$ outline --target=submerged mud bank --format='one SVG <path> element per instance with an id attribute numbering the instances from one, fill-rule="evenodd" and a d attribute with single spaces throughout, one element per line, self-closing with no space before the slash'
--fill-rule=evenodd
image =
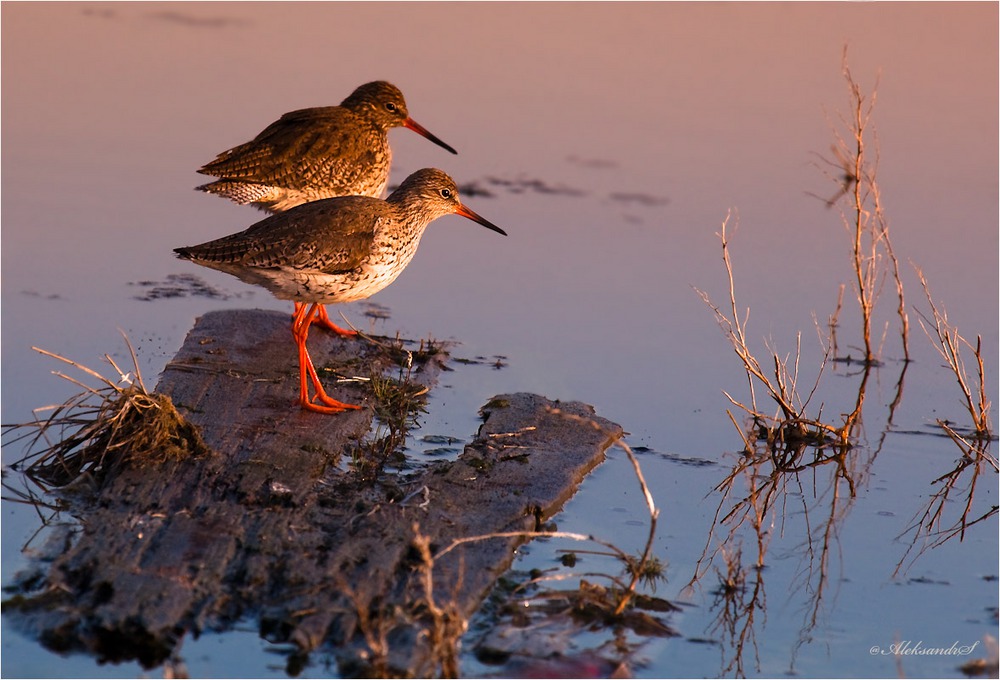
<path id="1" fill-rule="evenodd" d="M 129 464 L 115 468 L 88 494 L 69 503 L 79 525 L 8 588 L 5 613 L 52 650 L 85 651 L 104 661 L 136 660 L 151 668 L 175 655 L 186 635 L 228 630 L 239 621 L 253 620 L 266 640 L 292 644 L 289 671 L 320 647 L 333 652 L 343 674 L 385 673 L 429 676 L 447 662 L 447 638 L 455 638 L 527 537 L 515 535 L 468 542 L 434 557 L 458 539 L 492 533 L 532 531 L 557 511 L 623 431 L 582 403 L 557 403 L 533 394 L 498 395 L 482 407 L 483 425 L 455 461 L 435 463 L 404 476 L 385 473 L 363 481 L 348 463 L 372 426 L 374 411 L 364 378 L 396 370 L 399 350 L 360 340 L 346 340 L 317 331 L 310 338 L 310 352 L 330 385 L 335 374 L 347 379 L 330 393 L 366 408 L 333 416 L 305 413 L 295 406 L 298 380 L 288 315 L 260 310 L 210 313 L 200 318 L 162 376 L 155 392 L 169 396 L 180 412 L 199 428 L 210 453 L 151 465 Z M 425 356 L 409 376 L 430 389 L 445 359 L 442 352 Z"/>

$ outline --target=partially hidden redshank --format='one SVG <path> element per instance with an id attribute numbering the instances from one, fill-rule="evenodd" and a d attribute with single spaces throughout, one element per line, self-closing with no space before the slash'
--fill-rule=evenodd
<path id="1" fill-rule="evenodd" d="M 304 203 L 332 197 L 354 195 L 380 197 L 387 186 L 391 161 L 391 152 L 388 142 L 388 129 L 400 126 L 413 130 L 452 153 L 456 151 L 410 118 L 403 95 L 397 87 L 385 81 L 375 81 L 359 87 L 338 106 L 301 109 L 284 114 L 250 141 L 223 152 L 214 160 L 199 169 L 199 173 L 220 178 L 196 189 L 222 196 L 241 204 L 250 204 L 270 212 L 279 212 Z"/>
<path id="2" fill-rule="evenodd" d="M 448 214 L 459 214 L 501 234 L 507 233 L 461 203 L 456 183 L 444 172 L 430 167 L 411 174 L 386 200 L 359 196 L 339 197 L 309 202 L 267 218 L 238 233 L 195 246 L 174 249 L 180 258 L 234 275 L 245 282 L 263 286 L 278 298 L 295 302 L 291 333 L 298 349 L 300 368 L 300 405 L 307 410 L 330 414 L 360 407 L 335 400 L 325 392 L 306 347 L 309 327 L 322 305 L 364 299 L 380 291 L 397 278 L 415 254 L 421 237 L 429 222 Z M 309 397 L 309 381 L 316 395 Z"/>
<path id="3" fill-rule="evenodd" d="M 399 125 L 412 130 L 454 154 L 455 150 L 410 118 L 402 92 L 396 86 L 384 81 L 375 81 L 360 86 L 338 106 L 301 109 L 286 113 L 250 141 L 222 153 L 197 172 L 221 178 L 196 189 L 225 197 L 239 204 L 250 204 L 269 212 L 280 212 L 307 202 L 339 196 L 362 196 L 381 197 L 388 183 L 391 160 L 388 130 Z M 314 322 L 340 335 L 351 336 L 354 332 L 337 326 L 330 320 L 325 308 L 321 307 Z"/>

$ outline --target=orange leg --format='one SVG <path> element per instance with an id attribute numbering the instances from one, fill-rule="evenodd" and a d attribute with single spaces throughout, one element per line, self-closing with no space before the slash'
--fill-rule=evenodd
<path id="1" fill-rule="evenodd" d="M 312 322 L 337 334 L 346 337 L 352 337 L 358 335 L 357 331 L 342 328 L 333 323 L 330 319 L 326 310 L 325 306 L 321 305 L 318 308 L 318 314 Z"/>
<path id="2" fill-rule="evenodd" d="M 319 379 L 313 363 L 307 351 L 306 344 L 309 328 L 317 312 L 317 308 L 323 309 L 321 305 L 315 303 L 310 305 L 303 303 L 295 303 L 295 312 L 292 325 L 292 333 L 298 348 L 300 367 L 300 405 L 306 410 L 328 414 L 340 413 L 346 410 L 358 410 L 360 406 L 343 403 L 327 395 Z M 314 397 L 310 400 L 308 385 L 311 380 L 316 393 Z"/>

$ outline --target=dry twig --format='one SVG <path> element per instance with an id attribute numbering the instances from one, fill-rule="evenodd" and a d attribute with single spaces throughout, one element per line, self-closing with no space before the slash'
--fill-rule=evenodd
<path id="1" fill-rule="evenodd" d="M 989 414 L 991 403 L 987 396 L 986 387 L 986 377 L 982 351 L 981 336 L 977 336 L 977 341 L 975 347 L 959 333 L 957 328 L 950 323 L 945 310 L 936 305 L 931 295 L 928 283 L 922 271 L 914 266 L 919 279 L 924 290 L 931 313 L 930 318 L 918 310 L 920 325 L 953 374 L 962 394 L 964 407 L 971 417 L 975 437 L 984 441 L 989 440 L 992 436 Z M 972 351 L 976 366 L 976 385 L 969 377 L 963 357 L 963 349 Z"/>
<path id="2" fill-rule="evenodd" d="M 904 360 L 909 360 L 909 327 L 899 266 L 889 236 L 889 229 L 877 177 L 879 161 L 878 141 L 872 118 L 877 98 L 878 81 L 867 96 L 849 69 L 846 45 L 842 59 L 842 70 L 850 95 L 850 116 L 837 115 L 839 126 L 831 124 L 835 140 L 831 148 L 836 160 L 819 157 L 824 166 L 837 168 L 837 173 L 822 170 L 838 187 L 837 194 L 825 201 L 828 208 L 848 197 L 848 207 L 841 210 L 841 220 L 851 239 L 851 265 L 854 278 L 853 285 L 860 310 L 863 348 L 862 362 L 866 365 L 878 365 L 881 351 L 875 347 L 872 332 L 875 310 L 883 282 L 891 275 L 895 284 L 898 302 L 897 309 Z M 849 357 L 836 357 L 834 361 L 850 361 Z"/>

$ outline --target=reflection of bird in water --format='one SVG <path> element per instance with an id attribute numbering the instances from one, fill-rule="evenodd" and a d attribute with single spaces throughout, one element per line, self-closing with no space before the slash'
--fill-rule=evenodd
<path id="1" fill-rule="evenodd" d="M 811 152 L 816 156 L 826 165 L 840 170 L 835 179 L 840 186 L 836 194 L 827 199 L 812 192 L 804 192 L 809 196 L 822 200 L 827 208 L 831 208 L 838 200 L 848 193 L 859 180 L 856 175 L 855 162 L 846 156 L 844 150 L 838 145 L 831 145 L 831 149 L 836 158 L 836 162 L 830 160 L 816 152 Z M 825 171 L 824 174 L 834 180 L 834 175 Z"/>
<path id="2" fill-rule="evenodd" d="M 839 199 L 850 191 L 854 184 L 858 181 L 853 164 L 844 154 L 839 146 L 832 145 L 831 148 L 839 163 L 839 167 L 843 169 L 843 174 L 840 176 L 841 188 L 834 196 L 826 200 L 826 204 L 827 208 L 832 207 Z"/>
<path id="3" fill-rule="evenodd" d="M 292 331 L 300 356 L 300 404 L 306 409 L 328 414 L 359 407 L 331 399 L 323 389 L 305 345 L 310 325 L 322 305 L 364 299 L 387 287 L 403 270 L 415 254 L 423 232 L 431 221 L 448 214 L 459 214 L 501 234 L 505 232 L 460 203 L 457 186 L 447 174 L 435 169 L 423 169 L 409 176 L 386 200 L 359 196 L 340 197 L 310 202 L 267 218 L 238 233 L 195 246 L 175 249 L 180 257 L 233 275 L 246 282 L 266 287 L 275 297 L 295 302 Z M 317 394 L 310 400 L 307 381 L 311 381 Z"/>

